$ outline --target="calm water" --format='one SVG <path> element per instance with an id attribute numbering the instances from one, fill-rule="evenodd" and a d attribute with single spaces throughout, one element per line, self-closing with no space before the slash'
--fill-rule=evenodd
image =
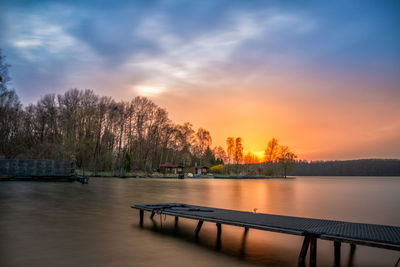
<path id="1" fill-rule="evenodd" d="M 196 222 L 183 219 L 179 221 L 178 229 L 174 231 L 174 218 L 156 216 L 154 222 L 150 221 L 147 212 L 144 229 L 138 227 L 138 211 L 131 209 L 131 205 L 137 203 L 178 202 L 250 211 L 257 207 L 258 212 L 392 225 L 400 226 L 400 178 L 362 177 L 304 177 L 287 180 L 205 180 L 139 179 L 91 179 L 88 185 L 74 183 L 2 182 L 0 186 L 0 266 L 241 266 L 248 265 L 295 266 L 302 242 L 301 237 L 250 229 L 246 242 L 243 242 L 243 228 L 222 225 L 222 251 L 216 251 L 216 224 L 204 223 L 198 243 L 192 237 Z M 400 254 L 394 251 L 358 246 L 354 258 L 353 266 L 394 266 Z M 318 241 L 318 266 L 333 266 L 333 243 L 326 241 Z M 349 245 L 342 244 L 342 266 L 348 266 Z"/>

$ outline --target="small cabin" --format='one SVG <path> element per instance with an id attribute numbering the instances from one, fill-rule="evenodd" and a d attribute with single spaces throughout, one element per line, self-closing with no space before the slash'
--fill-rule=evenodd
<path id="1" fill-rule="evenodd" d="M 185 173 L 190 173 L 204 175 L 208 173 L 209 168 L 206 166 L 195 166 L 191 167 L 185 168 Z"/>
<path id="2" fill-rule="evenodd" d="M 179 165 L 175 165 L 167 162 L 161 165 L 160 166 L 160 172 L 164 174 L 179 174 L 183 173 L 183 166 Z"/>

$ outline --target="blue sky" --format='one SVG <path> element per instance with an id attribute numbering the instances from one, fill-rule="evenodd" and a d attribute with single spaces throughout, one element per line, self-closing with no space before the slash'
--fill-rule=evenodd
<path id="1" fill-rule="evenodd" d="M 236 99 L 245 99 L 238 109 L 241 113 L 236 115 L 244 120 L 254 117 L 254 124 L 268 123 L 273 128 L 265 135 L 278 135 L 307 155 L 315 153 L 285 134 L 285 130 L 275 120 L 288 119 L 284 117 L 275 119 L 267 115 L 274 111 L 261 108 L 253 113 L 246 110 L 254 103 L 274 107 L 276 112 L 282 114 L 289 110 L 287 116 L 309 116 L 309 122 L 321 131 L 320 118 L 313 115 L 322 112 L 326 117 L 333 116 L 336 107 L 343 104 L 343 122 L 338 123 L 344 127 L 367 117 L 371 118 L 357 134 L 369 128 L 400 129 L 399 115 L 400 91 L 400 1 L 261 1 L 14 1 L 0 0 L 0 47 L 11 65 L 12 85 L 25 104 L 36 101 L 45 93 L 61 93 L 70 88 L 90 88 L 103 95 L 110 95 L 117 99 L 128 99 L 137 95 L 149 96 L 170 111 L 172 117 L 179 121 L 194 121 L 195 125 L 212 127 L 225 122 L 231 133 L 239 132 L 240 126 L 228 123 L 220 106 L 238 105 Z M 391 134 L 383 151 L 377 155 L 400 156 L 390 149 L 395 141 L 400 141 L 399 136 Z M 207 111 L 200 114 L 192 112 L 185 116 L 185 109 L 195 105 L 202 105 Z M 191 100 L 199 95 L 213 98 L 203 102 Z M 325 157 L 358 157 L 350 154 L 333 155 Z M 221 119 L 209 121 L 212 114 L 220 114 Z M 177 102 L 187 102 L 180 107 L 176 107 Z M 360 150 L 359 155 L 371 156 Z M 324 131 L 318 136 L 328 136 Z M 214 99 L 225 99 L 218 103 Z"/>

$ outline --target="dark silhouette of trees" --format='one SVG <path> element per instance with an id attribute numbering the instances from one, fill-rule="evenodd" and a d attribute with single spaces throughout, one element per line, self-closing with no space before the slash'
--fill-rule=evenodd
<path id="1" fill-rule="evenodd" d="M 5 63 L 5 58 L 0 50 L 0 119 L 0 153 L 1 151 L 7 156 L 15 156 L 18 150 L 20 150 L 20 142 L 19 129 L 22 122 L 22 106 L 17 95 L 14 90 L 8 88 L 8 84 L 11 80 L 8 71 L 9 65 Z"/>
<path id="2" fill-rule="evenodd" d="M 237 164 L 242 163 L 243 159 L 243 146 L 241 137 L 237 137 L 235 140 L 234 158 L 236 163 Z"/>
<path id="3" fill-rule="evenodd" d="M 280 146 L 279 150 L 279 154 L 278 163 L 280 165 L 282 172 L 283 177 L 287 178 L 286 177 L 288 172 L 292 171 L 294 169 L 295 165 L 295 160 L 297 157 L 297 155 L 293 152 L 290 150 L 288 146 Z"/>
<path id="4" fill-rule="evenodd" d="M 297 161 L 291 175 L 302 176 L 400 176 L 400 159 L 360 159 L 358 160 L 332 161 Z"/>
<path id="5" fill-rule="evenodd" d="M 276 138 L 272 138 L 268 143 L 264 153 L 266 163 L 267 162 L 275 162 L 278 158 L 279 146 L 278 141 Z"/>
<path id="6" fill-rule="evenodd" d="M 210 132 L 200 127 L 196 132 L 190 123 L 176 124 L 169 119 L 167 111 L 145 97 L 136 97 L 129 101 L 123 101 L 117 102 L 111 98 L 97 95 L 91 90 L 70 89 L 63 94 L 49 94 L 44 96 L 35 104 L 31 104 L 23 108 L 15 91 L 7 88 L 10 78 L 8 74 L 8 65 L 4 62 L 4 58 L 0 53 L 0 73 L 1 77 L 0 88 L 0 152 L 4 153 L 7 158 L 67 159 L 75 162 L 78 168 L 94 170 L 95 174 L 100 171 L 112 170 L 122 175 L 125 171 L 136 170 L 153 171 L 165 162 L 172 162 L 186 166 L 191 165 L 196 162 L 209 166 L 223 162 L 216 159 L 213 152 L 210 148 L 212 140 Z"/>

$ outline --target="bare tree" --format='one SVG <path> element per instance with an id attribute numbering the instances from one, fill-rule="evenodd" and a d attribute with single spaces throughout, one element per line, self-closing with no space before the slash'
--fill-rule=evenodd
<path id="1" fill-rule="evenodd" d="M 227 160 L 227 156 L 225 150 L 220 146 L 216 146 L 218 147 L 215 147 L 213 151 L 216 159 L 222 160 L 224 162 L 228 161 Z"/>
<path id="2" fill-rule="evenodd" d="M 268 143 L 267 147 L 264 153 L 266 162 L 273 162 L 277 160 L 279 150 L 279 146 L 278 141 L 276 138 L 272 138 Z"/>
<path id="3" fill-rule="evenodd" d="M 227 152 L 228 164 L 231 164 L 235 149 L 235 142 L 233 137 L 228 137 L 226 141 L 227 147 Z"/>
<path id="4" fill-rule="evenodd" d="M 242 162 L 243 158 L 243 148 L 242 141 L 241 137 L 237 137 L 235 141 L 234 159 L 235 159 L 236 164 L 240 164 Z"/>
<path id="5" fill-rule="evenodd" d="M 290 150 L 288 146 L 280 146 L 279 151 L 279 165 L 282 167 L 283 175 L 286 179 L 287 173 L 287 172 L 294 168 L 295 164 L 295 160 L 297 157 L 297 155 L 293 152 Z"/>
<path id="6" fill-rule="evenodd" d="M 244 156 L 243 160 L 244 164 L 253 164 L 258 163 L 260 162 L 258 157 L 254 154 L 250 152 L 249 152 Z"/>
<path id="7" fill-rule="evenodd" d="M 5 63 L 5 58 L 2 54 L 0 49 L 0 78 L 1 76 L 0 85 L 0 148 L 0 152 L 3 152 L 7 157 L 11 157 L 15 156 L 18 152 L 19 148 L 21 144 L 18 143 L 19 134 L 18 130 L 20 126 L 22 115 L 22 106 L 15 91 L 7 88 L 8 84 L 11 80 L 11 79 L 8 73 L 8 68 L 11 66 Z"/>

